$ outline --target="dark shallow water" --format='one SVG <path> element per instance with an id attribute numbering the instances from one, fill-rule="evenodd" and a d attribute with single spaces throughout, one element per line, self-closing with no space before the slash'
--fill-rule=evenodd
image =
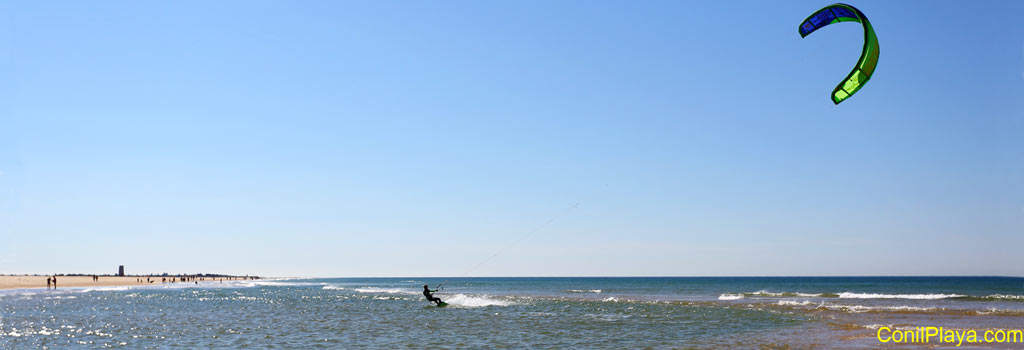
<path id="1" fill-rule="evenodd" d="M 451 347 L 478 348 L 700 348 L 883 348 L 875 337 L 878 327 L 910 329 L 921 325 L 963 329 L 1024 329 L 1024 279 L 1010 278 L 461 278 L 389 278 L 385 279 L 322 279 L 167 285 L 139 288 L 66 289 L 61 291 L 19 290 L 0 292 L 0 348 L 215 348 L 232 349 L 255 348 L 426 348 Z M 420 293 L 423 283 L 445 283 L 440 296 L 452 305 L 446 308 L 431 307 Z M 958 348 L 1023 348 L 1024 343 L 1010 344 L 966 344 Z"/>

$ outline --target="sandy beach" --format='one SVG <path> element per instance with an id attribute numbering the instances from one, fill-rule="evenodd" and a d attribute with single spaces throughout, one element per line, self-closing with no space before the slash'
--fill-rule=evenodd
<path id="1" fill-rule="evenodd" d="M 167 283 L 171 283 L 172 279 L 178 283 L 182 283 L 180 277 L 174 276 L 169 276 L 165 277 L 161 276 L 126 276 L 122 277 L 116 276 L 98 276 L 98 280 L 94 281 L 92 276 L 57 276 L 57 288 L 70 287 L 87 287 L 145 285 Z M 35 275 L 4 275 L 0 277 L 0 290 L 9 289 L 34 288 L 47 288 L 47 278 L 53 276 Z M 241 280 L 246 277 L 205 277 L 204 281 L 222 280 Z M 164 277 L 169 282 L 162 282 Z M 147 283 L 147 277 L 151 282 Z M 197 276 L 196 281 L 201 279 Z"/>

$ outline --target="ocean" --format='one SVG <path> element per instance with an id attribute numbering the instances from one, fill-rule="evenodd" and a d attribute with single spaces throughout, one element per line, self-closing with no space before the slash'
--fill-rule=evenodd
<path id="1" fill-rule="evenodd" d="M 976 330 L 980 339 L 985 330 L 1024 330 L 1024 278 L 982 277 L 763 277 L 440 278 L 353 278 L 301 279 L 165 284 L 140 287 L 68 288 L 55 291 L 28 289 L 0 291 L 0 349 L 124 348 L 129 349 L 396 349 L 400 348 L 661 349 L 723 349 L 1024 348 L 1024 343 L 939 343 L 934 338 L 927 344 L 879 342 L 879 329 L 912 331 L 920 327 L 937 327 L 957 331 Z M 445 308 L 433 307 L 421 294 L 424 283 L 443 288 L 437 295 L 450 305 Z"/>

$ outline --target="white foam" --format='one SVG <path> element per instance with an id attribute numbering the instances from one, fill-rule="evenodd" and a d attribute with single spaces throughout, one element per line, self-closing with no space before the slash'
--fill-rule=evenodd
<path id="1" fill-rule="evenodd" d="M 871 324 L 869 325 L 865 325 L 862 327 L 869 329 L 876 330 L 882 327 L 887 327 L 891 329 L 895 326 L 891 325 L 875 324 Z"/>
<path id="2" fill-rule="evenodd" d="M 631 315 L 611 314 L 585 314 L 584 317 L 598 320 L 603 321 L 616 321 L 631 317 Z"/>
<path id="3" fill-rule="evenodd" d="M 264 280 L 262 281 L 256 281 L 248 283 L 253 286 L 316 286 L 325 285 L 326 283 L 299 282 L 270 281 Z"/>
<path id="4" fill-rule="evenodd" d="M 1024 295 L 1012 295 L 998 294 L 994 294 L 986 297 L 986 298 L 997 299 L 1018 300 L 1024 300 Z"/>
<path id="5" fill-rule="evenodd" d="M 900 306 L 875 306 L 853 305 L 831 304 L 825 304 L 823 303 L 817 308 L 849 312 L 854 313 L 859 313 L 875 311 L 907 311 L 924 312 L 937 310 L 935 307 Z"/>
<path id="6" fill-rule="evenodd" d="M 725 293 L 727 294 L 722 294 L 717 298 L 720 300 L 736 300 L 743 299 L 745 295 L 741 294 L 731 294 Z"/>
<path id="7" fill-rule="evenodd" d="M 74 296 L 54 296 L 52 297 L 47 297 L 43 298 L 48 300 L 51 299 L 75 299 L 78 297 Z"/>
<path id="8" fill-rule="evenodd" d="M 785 297 L 789 296 L 802 297 L 820 297 L 824 295 L 820 293 L 811 293 L 789 292 L 771 292 L 764 290 L 759 290 L 759 291 L 748 293 L 743 293 L 748 296 L 771 297 Z"/>
<path id="9" fill-rule="evenodd" d="M 792 300 L 780 300 L 777 304 L 781 306 L 807 306 L 815 303 L 808 300 L 807 300 L 800 302 Z"/>
<path id="10" fill-rule="evenodd" d="M 508 306 L 513 304 L 512 302 L 493 298 L 486 296 L 471 296 L 463 294 L 456 294 L 449 296 L 442 296 L 444 302 L 445 302 L 452 306 L 476 308 L 474 307 L 499 306 Z"/>
<path id="11" fill-rule="evenodd" d="M 566 292 L 573 293 L 602 293 L 602 290 L 598 289 L 580 290 L 582 289 L 571 289 L 566 291 Z"/>
<path id="12" fill-rule="evenodd" d="M 844 292 L 839 294 L 839 298 L 854 299 L 911 299 L 928 300 L 952 298 L 964 297 L 964 295 L 952 294 L 888 294 L 866 293 L 860 293 Z"/>
<path id="13" fill-rule="evenodd" d="M 385 296 L 374 296 L 373 299 L 376 300 L 409 300 L 403 297 Z"/>
<path id="14" fill-rule="evenodd" d="M 390 288 L 368 287 L 363 287 L 361 288 L 354 288 L 353 290 L 357 292 L 364 293 L 374 293 L 397 294 L 416 295 L 420 292 L 408 290 L 410 289 Z"/>
<path id="15" fill-rule="evenodd" d="M 800 297 L 819 297 L 823 295 L 824 294 L 818 293 L 801 293 L 797 292 L 793 294 Z"/>
<path id="16" fill-rule="evenodd" d="M 1001 314 L 1006 314 L 1019 315 L 1024 314 L 1024 310 L 1018 309 L 1000 309 L 993 307 L 991 307 L 986 309 L 975 312 L 980 315 Z"/>
<path id="17" fill-rule="evenodd" d="M 206 288 L 237 288 L 254 287 L 254 285 L 227 284 L 223 284 L 207 282 L 202 282 L 197 284 L 191 283 L 177 283 L 155 284 L 147 286 L 141 286 L 142 288 L 169 289 L 183 289 Z"/>
<path id="18" fill-rule="evenodd" d="M 84 289 L 80 292 L 86 293 L 88 292 L 99 291 L 122 291 L 129 290 L 132 288 L 130 287 L 125 286 L 121 286 L 119 287 L 108 287 L 88 288 Z"/>
<path id="19" fill-rule="evenodd" d="M 326 285 L 322 287 L 322 289 L 327 290 L 346 290 L 346 288 L 340 286 L 334 285 Z"/>
<path id="20" fill-rule="evenodd" d="M 620 300 L 614 297 L 609 297 L 604 299 L 601 301 L 608 302 L 616 302 Z"/>

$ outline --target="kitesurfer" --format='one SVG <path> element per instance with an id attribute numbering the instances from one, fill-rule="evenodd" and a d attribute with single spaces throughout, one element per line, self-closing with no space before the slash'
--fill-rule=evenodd
<path id="1" fill-rule="evenodd" d="M 442 301 L 441 299 L 433 296 L 433 293 L 435 293 L 439 290 L 430 290 L 426 284 L 422 287 L 424 288 L 423 293 L 427 300 L 435 303 L 439 306 L 441 305 Z"/>

